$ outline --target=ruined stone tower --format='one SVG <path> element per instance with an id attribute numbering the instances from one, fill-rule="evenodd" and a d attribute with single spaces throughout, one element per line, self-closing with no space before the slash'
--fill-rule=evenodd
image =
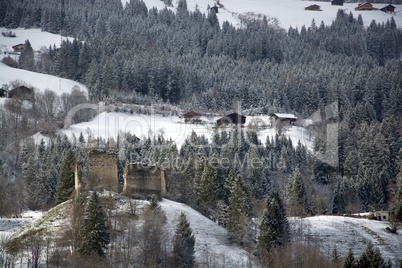
<path id="1" fill-rule="evenodd" d="M 118 180 L 117 157 L 117 153 L 113 151 L 107 151 L 100 149 L 96 149 L 88 151 L 88 175 L 87 188 L 93 190 L 108 190 L 118 192 Z"/>
<path id="2" fill-rule="evenodd" d="M 165 173 L 163 169 L 157 166 L 153 165 L 147 165 L 140 163 L 132 163 L 126 165 L 123 177 L 124 179 L 124 183 L 123 194 L 130 196 L 137 193 L 154 194 L 160 195 L 162 193 L 166 192 L 166 188 Z"/>

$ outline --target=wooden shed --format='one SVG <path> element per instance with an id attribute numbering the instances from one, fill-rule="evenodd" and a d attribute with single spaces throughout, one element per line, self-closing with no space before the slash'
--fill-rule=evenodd
<path id="1" fill-rule="evenodd" d="M 217 126 L 230 125 L 230 124 L 239 125 L 244 125 L 246 121 L 246 117 L 237 113 L 233 113 L 228 115 L 227 115 L 217 120 Z"/>
<path id="2" fill-rule="evenodd" d="M 331 5 L 334 5 L 343 6 L 344 2 L 344 0 L 332 0 L 331 3 Z"/>
<path id="3" fill-rule="evenodd" d="M 380 9 L 382 11 L 388 13 L 395 13 L 395 9 L 396 7 L 392 5 L 388 5 Z"/>
<path id="4" fill-rule="evenodd" d="M 364 2 L 366 3 L 362 3 L 358 5 L 359 6 L 355 8 L 355 11 L 359 11 L 372 10 L 379 10 L 376 8 L 374 8 L 372 4 L 368 2 Z"/>
<path id="5" fill-rule="evenodd" d="M 201 116 L 202 115 L 193 111 L 191 111 L 186 113 L 181 116 L 181 121 L 185 123 L 197 123 L 201 122 L 200 118 Z"/>
<path id="6" fill-rule="evenodd" d="M 311 5 L 307 7 L 306 6 L 305 10 L 314 11 L 321 11 L 321 9 L 319 5 Z"/>

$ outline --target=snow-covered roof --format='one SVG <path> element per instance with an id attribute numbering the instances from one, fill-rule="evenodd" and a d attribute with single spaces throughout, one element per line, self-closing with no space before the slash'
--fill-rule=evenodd
<path id="1" fill-rule="evenodd" d="M 297 119 L 297 117 L 293 114 L 277 113 L 275 113 L 272 115 L 282 119 Z"/>

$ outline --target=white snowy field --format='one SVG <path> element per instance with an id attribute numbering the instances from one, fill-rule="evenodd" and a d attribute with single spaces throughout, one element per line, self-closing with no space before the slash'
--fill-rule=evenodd
<path id="1" fill-rule="evenodd" d="M 0 32 L 6 32 L 11 31 L 17 35 L 13 38 L 1 36 L 0 34 L 0 51 L 2 55 L 4 51 L 5 52 L 13 52 L 12 46 L 22 43 L 24 43 L 28 38 L 34 51 L 38 50 L 43 46 L 47 47 L 51 46 L 56 45 L 56 47 L 60 47 L 61 42 L 68 40 L 73 41 L 73 38 L 69 37 L 65 37 L 47 32 L 45 32 L 40 29 L 35 28 L 31 29 L 18 28 L 14 29 L 8 29 L 4 27 L 0 27 Z"/>
<path id="2" fill-rule="evenodd" d="M 241 27 L 240 18 L 261 18 L 265 15 L 270 22 L 277 22 L 279 26 L 287 30 L 291 26 L 300 28 L 304 25 L 307 27 L 311 25 L 313 18 L 317 26 L 323 21 L 327 25 L 331 24 L 336 17 L 338 9 L 344 9 L 347 13 L 352 12 L 355 17 L 361 14 L 365 25 L 368 26 L 372 20 L 382 23 L 390 19 L 392 15 L 379 11 L 355 11 L 354 9 L 359 4 L 355 3 L 345 3 L 344 6 L 332 6 L 330 2 L 305 1 L 297 0 L 251 0 L 247 1 L 241 0 L 219 0 L 224 7 L 219 9 L 217 16 L 221 24 L 225 21 L 227 21 L 236 27 Z M 196 5 L 201 12 L 206 13 L 208 5 L 211 7 L 217 2 L 213 0 L 187 0 L 188 10 L 195 10 Z M 158 0 L 144 0 L 148 8 L 155 7 L 159 9 L 165 8 L 164 2 Z M 394 5 L 396 8 L 396 15 L 393 16 L 398 26 L 402 28 L 402 5 Z M 305 11 L 305 7 L 309 6 L 314 4 L 319 5 L 322 11 Z M 385 0 L 383 4 L 374 4 L 374 8 L 381 8 L 387 5 Z M 177 7 L 178 0 L 172 1 L 174 7 Z M 121 0 L 124 6 L 129 0 Z"/>
<path id="3" fill-rule="evenodd" d="M 101 137 L 107 139 L 112 138 L 116 141 L 119 133 L 129 133 L 134 134 L 141 139 L 154 135 L 163 134 L 166 139 L 171 139 L 176 143 L 179 148 L 183 145 L 185 140 L 193 131 L 198 135 L 203 135 L 211 141 L 215 124 L 218 117 L 211 118 L 206 124 L 184 124 L 180 122 L 180 118 L 176 116 L 169 116 L 137 114 L 130 114 L 110 112 L 112 113 L 102 112 L 91 121 L 72 125 L 68 129 L 62 130 L 68 137 L 72 137 L 73 133 L 77 138 L 82 133 L 87 140 L 89 133 L 94 137 Z M 312 148 L 313 142 L 313 137 L 309 135 L 305 128 L 293 126 L 283 133 L 290 138 L 295 147 L 299 140 L 308 148 Z M 265 143 L 267 136 L 272 137 L 276 136 L 276 130 L 269 127 L 269 116 L 248 116 L 246 122 L 246 126 L 255 119 L 263 120 L 268 126 L 264 129 L 258 132 L 258 136 L 262 143 Z"/>
<path id="4" fill-rule="evenodd" d="M 340 216 L 318 216 L 299 219 L 291 217 L 290 222 L 293 227 L 297 229 L 301 229 L 305 235 L 309 237 L 313 241 L 317 243 L 321 251 L 329 256 L 335 244 L 342 258 L 346 255 L 350 247 L 356 257 L 359 257 L 366 247 L 368 241 L 372 242 L 373 246 L 379 248 L 384 259 L 390 258 L 394 263 L 395 267 L 398 267 L 397 264 L 402 255 L 402 233 L 400 229 L 398 234 L 391 234 L 384 229 L 389 226 L 388 222 Z"/>

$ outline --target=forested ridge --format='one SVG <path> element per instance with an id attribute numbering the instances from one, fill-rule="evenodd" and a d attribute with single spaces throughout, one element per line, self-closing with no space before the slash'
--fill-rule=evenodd
<path id="1" fill-rule="evenodd" d="M 179 0 L 177 11 L 150 9 L 141 1 L 132 0 L 124 8 L 119 0 L 107 1 L 47 1 L 4 1 L 0 2 L 0 27 L 39 27 L 46 31 L 75 37 L 74 42 L 64 41 L 60 48 L 47 47 L 35 61 L 27 49 L 23 52 L 17 65 L 21 68 L 60 76 L 82 82 L 88 86 L 90 100 L 142 104 L 173 104 L 188 110 L 207 109 L 213 111 L 227 111 L 232 109 L 236 100 L 249 114 L 280 112 L 294 113 L 300 118 L 306 118 L 336 101 L 338 109 L 338 167 L 333 167 L 315 157 L 313 153 L 326 151 L 326 121 L 319 125 L 313 152 L 279 134 L 275 138 L 260 141 L 254 129 L 215 131 L 211 141 L 193 133 L 181 148 L 161 135 L 155 135 L 140 141 L 129 133 L 119 137 L 119 176 L 121 181 L 124 168 L 134 154 L 136 162 L 146 159 L 161 164 L 167 159 L 176 164 L 167 169 L 168 197 L 190 205 L 227 228 L 231 240 L 245 247 L 265 247 L 258 253 L 262 260 L 271 248 L 288 243 L 288 223 L 282 218 L 277 231 L 269 229 L 275 215 L 283 216 L 286 206 L 288 214 L 300 216 L 334 213 L 351 213 L 372 210 L 402 211 L 402 200 L 397 197 L 401 182 L 401 138 L 400 127 L 402 99 L 402 33 L 392 18 L 386 23 L 373 23 L 364 28 L 361 16 L 356 18 L 340 9 L 332 25 L 312 21 L 310 26 L 285 30 L 269 24 L 266 19 L 248 22 L 244 27 L 236 28 L 225 21 L 221 26 L 214 12 L 188 11 L 185 0 Z M 36 144 L 26 137 L 33 134 L 26 128 L 46 119 L 46 114 L 35 117 L 28 108 L 9 105 L 2 110 L 0 168 L 1 176 L 15 179 L 25 187 L 20 193 L 22 201 L 8 203 L 7 214 L 21 207 L 37 208 L 55 201 L 63 160 L 69 150 L 79 157 L 84 176 L 88 169 L 84 146 L 95 139 L 85 141 L 83 136 L 71 141 L 64 137 L 53 138 L 49 144 Z M 257 235 L 252 232 L 252 217 L 264 218 L 261 224 L 261 242 L 257 245 Z M 18 190 L 3 182 L 3 204 Z M 228 166 L 216 165 L 223 159 L 230 159 Z M 13 128 L 23 129 L 20 135 L 13 135 Z M 282 237 L 270 237 L 270 232 L 280 232 Z M 98 140 L 98 144 L 105 145 L 106 141 Z"/>

